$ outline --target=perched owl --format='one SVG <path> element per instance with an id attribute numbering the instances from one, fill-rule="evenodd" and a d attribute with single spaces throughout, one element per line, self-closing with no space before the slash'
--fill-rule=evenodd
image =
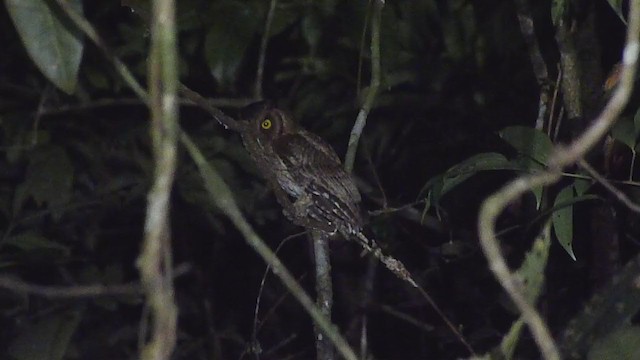
<path id="1" fill-rule="evenodd" d="M 297 126 L 291 116 L 267 102 L 260 102 L 245 108 L 240 130 L 244 145 L 274 192 L 287 217 L 297 225 L 331 234 L 339 233 L 346 239 L 354 239 L 365 249 L 377 258 L 392 272 L 415 287 L 419 287 L 402 263 L 392 257 L 385 255 L 377 244 L 362 233 L 363 222 L 359 206 L 361 198 L 352 178 L 343 168 L 340 159 L 330 145 L 319 137 Z"/>
<path id="2" fill-rule="evenodd" d="M 289 114 L 272 106 L 267 101 L 251 105 L 245 109 L 246 113 L 241 133 L 244 144 L 260 171 L 270 184 L 289 219 L 298 225 L 332 234 L 339 233 L 347 239 L 361 232 L 363 223 L 359 207 L 360 195 L 351 177 L 343 168 L 339 158 L 333 149 L 321 138 L 297 126 Z"/>

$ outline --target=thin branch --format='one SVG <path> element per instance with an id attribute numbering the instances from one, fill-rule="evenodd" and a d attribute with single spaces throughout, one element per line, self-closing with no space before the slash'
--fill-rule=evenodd
<path id="1" fill-rule="evenodd" d="M 348 173 L 352 173 L 359 141 L 367 120 L 368 115 L 371 110 L 376 99 L 379 87 L 381 83 L 380 36 L 381 22 L 381 15 L 384 4 L 384 0 L 374 0 L 374 12 L 372 16 L 371 53 L 372 79 L 364 103 L 359 112 L 351 132 L 348 145 L 348 149 L 345 158 L 345 162 L 344 166 Z"/>
<path id="2" fill-rule="evenodd" d="M 66 0 L 55 0 L 61 7 L 73 23 L 101 50 L 107 59 L 111 62 L 118 73 L 125 82 L 143 102 L 148 103 L 148 95 L 144 89 L 136 79 L 127 67 L 114 53 L 112 49 L 110 49 L 92 26 L 82 15 L 77 13 Z M 190 100 L 210 113 L 214 119 L 215 119 L 226 128 L 236 131 L 240 129 L 236 121 L 211 104 L 208 100 L 184 85 L 181 85 L 179 90 L 181 95 Z M 137 10 L 141 15 L 145 12 Z"/>
<path id="3" fill-rule="evenodd" d="M 588 162 L 583 159 L 578 160 L 578 165 L 582 168 L 615 197 L 632 211 L 640 214 L 640 205 L 636 204 L 627 196 L 623 192 L 618 189 L 607 179 L 596 171 Z"/>
<path id="4" fill-rule="evenodd" d="M 151 118 L 151 136 L 153 144 L 155 166 L 154 181 L 149 192 L 143 244 L 137 263 L 152 318 L 150 340 L 142 349 L 140 357 L 147 360 L 170 359 L 177 340 L 177 318 L 178 310 L 175 302 L 172 272 L 172 256 L 169 218 L 170 208 L 170 196 L 174 178 L 177 160 L 177 143 L 179 134 L 177 92 L 178 88 L 177 53 L 177 46 L 175 22 L 175 4 L 173 0 L 155 0 L 152 4 L 151 43 L 148 69 L 150 86 L 149 103 Z"/>
<path id="5" fill-rule="evenodd" d="M 41 94 L 39 102 L 38 107 L 34 116 L 33 133 L 32 141 L 31 142 L 31 146 L 36 146 L 38 141 L 38 134 L 39 126 L 41 119 L 44 114 L 44 105 L 49 97 L 52 91 L 52 85 L 48 84 L 45 89 L 43 93 Z"/>
<path id="6" fill-rule="evenodd" d="M 258 360 L 260 351 L 257 335 L 260 327 L 258 317 L 259 317 L 261 300 L 267 277 L 271 270 L 271 268 L 268 263 L 261 280 L 254 310 L 254 314 L 252 330 L 252 335 L 251 339 L 253 348 L 255 348 L 251 350 L 254 351 Z M 277 247 L 274 252 L 277 255 L 281 248 L 290 240 L 305 233 L 300 233 L 286 237 Z M 267 317 L 265 315 L 265 320 Z"/>
<path id="7" fill-rule="evenodd" d="M 364 22 L 362 33 L 360 41 L 358 63 L 358 67 L 356 83 L 356 99 L 360 99 L 361 84 L 362 74 L 362 67 L 364 55 L 364 49 L 365 47 L 367 30 L 370 19 L 371 11 L 368 10 L 371 8 L 371 2 L 374 0 L 368 0 L 367 9 L 365 17 Z"/>
<path id="8" fill-rule="evenodd" d="M 254 97 L 257 101 L 263 99 L 263 87 L 264 67 L 267 47 L 270 34 L 270 31 L 275 11 L 277 0 L 270 0 L 270 3 L 266 19 L 262 37 L 258 61 L 254 91 Z"/>
<path id="9" fill-rule="evenodd" d="M 541 53 L 535 32 L 535 28 L 532 14 L 528 0 L 515 0 L 516 9 L 522 35 L 528 50 L 533 70 L 540 89 L 539 109 L 535 129 L 543 130 L 544 123 L 544 119 L 550 98 L 549 94 L 550 90 L 549 86 L 550 82 L 547 67 Z"/>
<path id="10" fill-rule="evenodd" d="M 329 251 L 329 243 L 328 234 L 317 231 L 311 231 L 311 237 L 313 244 L 316 281 L 315 283 L 316 291 L 316 303 L 320 310 L 327 319 L 331 319 L 333 300 L 333 288 L 331 274 L 331 267 Z M 322 335 L 320 327 L 315 326 L 316 344 L 316 352 L 318 360 L 330 360 L 335 358 L 333 347 L 330 341 Z"/>
<path id="11" fill-rule="evenodd" d="M 379 305 L 380 310 L 398 319 L 414 326 L 422 331 L 430 333 L 436 330 L 435 326 L 428 324 L 424 323 L 417 319 L 412 316 L 402 312 L 388 305 Z"/>
<path id="12" fill-rule="evenodd" d="M 529 303 L 521 292 L 520 280 L 511 273 L 502 254 L 495 232 L 497 218 L 501 214 L 508 204 L 536 186 L 542 186 L 551 184 L 561 179 L 562 169 L 578 160 L 602 138 L 613 124 L 622 111 L 628 100 L 632 90 L 635 77 L 639 48 L 640 22 L 640 0 L 632 0 L 630 8 L 630 19 L 623 56 L 623 63 L 622 78 L 612 97 L 605 108 L 586 131 L 582 134 L 567 147 L 557 146 L 550 160 L 551 167 L 546 171 L 529 175 L 524 175 L 507 184 L 500 190 L 485 200 L 482 205 L 479 217 L 478 224 L 481 245 L 491 269 L 498 280 L 520 311 L 524 320 L 529 327 L 545 359 L 559 359 L 560 355 L 556 345 L 545 323 L 533 304 Z"/>
<path id="13" fill-rule="evenodd" d="M 239 210 L 230 190 L 224 181 L 206 161 L 199 150 L 186 133 L 180 132 L 180 139 L 199 168 L 209 194 L 214 202 L 219 206 L 235 225 L 252 248 L 273 268 L 274 272 L 288 289 L 292 293 L 322 330 L 325 335 L 333 342 L 341 356 L 346 359 L 358 359 L 348 344 L 328 319 L 326 319 L 286 268 L 254 231 Z M 79 14 L 71 13 L 70 17 L 89 37 L 104 52 L 107 57 L 116 67 L 119 73 L 130 87 L 137 89 L 136 94 L 147 103 L 147 95 L 123 63 L 118 60 L 99 37 L 93 28 Z M 202 97 L 182 84 L 179 93 L 205 109 L 225 127 L 236 131 L 240 130 L 242 125 L 211 105 Z M 67 12 L 73 11 L 66 6 L 64 0 L 56 0 Z"/>
<path id="14" fill-rule="evenodd" d="M 41 116 L 52 116 L 85 111 L 98 110 L 107 107 L 132 106 L 146 106 L 145 102 L 136 97 L 134 98 L 103 98 L 81 103 L 59 106 L 52 108 L 44 108 L 41 112 Z M 204 100 L 208 105 L 206 106 L 219 107 L 241 108 L 253 102 L 253 99 L 245 98 L 207 98 Z M 180 106 L 201 106 L 190 99 L 179 99 Z"/>
<path id="15" fill-rule="evenodd" d="M 64 286 L 51 286 L 32 284 L 13 277 L 0 276 L 0 288 L 4 288 L 17 293 L 31 294 L 53 299 L 79 298 L 108 296 L 131 295 L 141 295 L 142 291 L 138 283 L 132 283 L 117 285 L 104 285 L 100 284 L 92 285 Z"/>
<path id="16" fill-rule="evenodd" d="M 382 250 L 377 245 L 373 248 L 370 244 L 370 240 L 360 233 L 356 235 L 361 241 L 357 243 L 366 250 L 370 254 L 377 258 L 386 268 L 399 278 L 404 281 L 413 286 L 442 319 L 445 324 L 466 348 L 471 355 L 475 355 L 474 350 L 462 334 L 452 322 L 448 318 L 440 308 L 433 298 L 429 295 L 427 291 L 418 284 L 402 262 L 390 256 L 383 254 Z"/>
<path id="17" fill-rule="evenodd" d="M 236 121 L 236 120 L 225 114 L 219 109 L 213 106 L 210 101 L 202 96 L 198 93 L 192 90 L 185 85 L 181 83 L 179 91 L 180 95 L 186 98 L 199 106 L 205 110 L 210 113 L 211 116 L 227 129 L 235 131 L 241 131 L 241 124 Z"/>
<path id="18" fill-rule="evenodd" d="M 555 110 L 558 98 L 559 89 L 562 72 L 561 68 L 558 65 L 558 74 L 557 74 L 553 93 L 551 101 L 551 107 L 548 115 L 547 126 L 547 134 L 554 143 L 557 137 L 551 135 L 554 127 L 553 125 L 553 121 L 555 114 Z M 561 118 L 561 116 L 558 116 L 558 122 L 556 125 L 556 129 L 558 129 Z"/>
<path id="19" fill-rule="evenodd" d="M 326 318 L 274 253 L 255 232 L 243 216 L 234 199 L 231 190 L 214 168 L 207 162 L 203 155 L 188 136 L 184 132 L 181 139 L 187 150 L 198 167 L 206 189 L 211 199 L 224 213 L 241 233 L 247 242 L 264 260 L 273 270 L 287 288 L 310 315 L 314 321 L 322 330 L 325 336 L 329 337 L 342 357 L 351 360 L 356 360 L 357 357 L 346 341 L 340 334 L 336 327 Z"/>
<path id="20" fill-rule="evenodd" d="M 39 296 L 51 299 L 83 298 L 113 296 L 132 295 L 141 295 L 143 292 L 141 285 L 137 282 L 132 282 L 124 284 L 116 284 L 106 285 L 102 284 L 62 286 L 33 284 L 11 276 L 0 276 L 0 287 L 9 290 L 13 292 Z M 185 274 L 190 270 L 190 266 L 186 264 L 176 266 L 175 270 L 173 274 L 175 278 Z"/>
<path id="21" fill-rule="evenodd" d="M 146 102 L 147 100 L 147 93 L 126 66 L 105 43 L 90 23 L 80 14 L 75 11 L 69 1 L 61 0 L 56 0 L 57 4 L 63 9 L 66 14 L 79 29 L 102 51 L 105 56 L 114 66 L 116 70 L 121 77 L 140 99 Z"/>

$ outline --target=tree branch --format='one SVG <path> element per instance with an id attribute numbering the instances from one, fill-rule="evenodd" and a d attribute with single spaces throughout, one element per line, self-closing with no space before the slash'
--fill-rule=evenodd
<path id="1" fill-rule="evenodd" d="M 364 102 L 358 114 L 350 135 L 347 152 L 345 157 L 344 166 L 348 173 L 352 173 L 358 146 L 359 140 L 366 123 L 368 115 L 371 110 L 376 99 L 381 80 L 380 45 L 381 14 L 384 6 L 384 0 L 374 0 L 373 14 L 372 18 L 371 51 L 371 63 L 372 79 Z"/>
<path id="2" fill-rule="evenodd" d="M 174 296 L 171 241 L 169 218 L 170 210 L 170 196 L 174 178 L 177 160 L 177 142 L 179 134 L 177 92 L 178 87 L 177 56 L 177 45 L 175 23 L 175 4 L 173 0 L 154 0 L 152 4 L 151 44 L 148 70 L 150 87 L 149 102 L 151 117 L 151 133 L 155 162 L 154 180 L 148 196 L 144 241 L 137 262 L 152 318 L 151 340 L 142 349 L 141 358 L 151 360 L 171 358 L 177 340 L 177 321 L 178 311 Z"/>
<path id="3" fill-rule="evenodd" d="M 562 169 L 576 162 L 603 137 L 621 113 L 629 98 L 634 82 L 639 49 L 640 19 L 640 0 L 632 0 L 630 8 L 630 19 L 623 56 L 623 66 L 621 80 L 612 97 L 605 108 L 586 131 L 582 134 L 567 147 L 557 146 L 550 160 L 550 166 L 548 170 L 533 174 L 519 177 L 485 200 L 482 205 L 478 222 L 480 242 L 491 269 L 500 283 L 517 306 L 530 329 L 545 359 L 560 359 L 557 347 L 545 323 L 534 306 L 527 301 L 520 290 L 519 280 L 510 271 L 502 255 L 495 231 L 497 218 L 509 203 L 534 187 L 552 184 L 560 179 Z"/>

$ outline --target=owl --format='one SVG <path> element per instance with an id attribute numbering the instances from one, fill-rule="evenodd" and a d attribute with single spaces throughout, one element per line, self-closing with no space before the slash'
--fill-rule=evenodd
<path id="1" fill-rule="evenodd" d="M 352 178 L 344 169 L 337 154 L 323 139 L 299 127 L 288 113 L 274 107 L 269 102 L 261 102 L 246 107 L 241 133 L 244 145 L 273 190 L 287 217 L 297 225 L 331 234 L 339 233 L 347 239 L 361 232 L 363 224 L 359 205 L 361 198 Z"/>
<path id="2" fill-rule="evenodd" d="M 366 250 L 378 259 L 392 272 L 415 287 L 419 287 L 402 263 L 394 258 L 384 254 L 376 242 L 366 237 L 362 232 L 363 220 L 360 211 L 361 197 L 351 176 L 345 171 L 337 154 L 323 139 L 301 128 L 295 123 L 290 115 L 266 102 L 261 102 L 246 107 L 240 129 L 244 145 L 255 162 L 258 169 L 266 179 L 274 192 L 278 201 L 283 207 L 285 215 L 294 223 L 308 229 L 318 230 L 330 235 L 339 233 L 346 239 L 354 239 Z"/>

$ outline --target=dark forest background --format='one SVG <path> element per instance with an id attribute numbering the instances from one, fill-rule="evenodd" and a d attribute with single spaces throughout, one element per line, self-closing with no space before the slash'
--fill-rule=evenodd
<path id="1" fill-rule="evenodd" d="M 361 139 L 354 172 L 369 216 L 369 231 L 387 251 L 406 265 L 478 354 L 493 353 L 495 358 L 537 359 L 540 355 L 528 331 L 522 332 L 514 354 L 498 356 L 496 348 L 520 315 L 489 270 L 478 241 L 477 218 L 482 201 L 516 175 L 544 168 L 553 144 L 571 141 L 599 113 L 614 86 L 625 38 L 627 2 L 598 0 L 514 1 L 494 0 L 387 0 L 381 21 L 381 86 Z M 23 33 L 26 19 L 11 11 L 17 2 L 8 0 L 0 8 L 0 337 L 1 359 L 137 359 L 146 306 L 137 288 L 138 274 L 135 263 L 140 251 L 147 197 L 154 166 L 149 134 L 149 115 L 146 107 L 123 82 L 106 56 L 83 36 L 78 49 L 65 48 L 55 23 L 45 32 Z M 270 0 L 182 0 L 177 3 L 180 80 L 229 115 L 236 118 L 243 106 L 264 97 L 291 111 L 302 126 L 326 139 L 343 158 L 351 129 L 366 93 L 370 77 L 370 2 L 278 0 L 267 38 L 263 83 L 256 93 L 256 73 Z M 510 204 L 497 223 L 502 249 L 511 267 L 518 270 L 547 220 L 551 220 L 551 246 L 533 270 L 547 277 L 537 304 L 562 349 L 566 328 L 584 331 L 585 341 L 566 350 L 579 357 L 632 359 L 640 350 L 640 331 L 633 326 L 639 292 L 606 284 L 639 253 L 639 218 L 576 166 L 567 170 L 561 182 Z M 180 271 L 174 283 L 179 314 L 176 359 L 309 359 L 315 357 L 313 325 L 309 316 L 272 273 L 260 285 L 267 267 L 207 195 L 196 166 L 182 149 L 171 200 L 173 261 Z M 333 319 L 354 349 L 361 349 L 364 328 L 369 359 L 454 359 L 470 355 L 423 297 L 348 241 L 331 241 L 335 302 Z M 315 290 L 312 246 L 302 230 L 288 221 L 243 148 L 238 134 L 226 129 L 197 106 L 184 99 L 179 122 L 231 188 L 243 214 L 312 296 Z M 144 19 L 145 1 L 82 1 L 83 13 L 111 49 L 144 84 L 150 32 Z M 588 157 L 592 165 L 632 199 L 640 196 L 634 174 L 636 140 L 640 129 L 639 98 L 634 95 L 615 129 Z M 54 47 L 72 71 L 52 81 L 37 64 L 29 47 L 40 50 Z M 535 26 L 536 49 L 526 42 L 517 15 L 526 15 Z M 571 325 L 595 294 L 593 321 Z M 54 1 L 31 0 L 22 2 L 45 4 L 67 29 L 70 25 Z M 70 288 L 105 284 L 100 295 L 72 295 Z M 546 77 L 532 65 L 532 52 L 538 51 L 547 70 Z M 610 316 L 611 303 L 632 303 L 622 315 Z M 560 61 L 561 55 L 573 56 L 575 69 Z M 560 71 L 579 87 L 557 79 Z M 625 355 L 606 353 L 613 348 L 628 351 Z M 260 312 L 253 321 L 259 292 Z"/>

